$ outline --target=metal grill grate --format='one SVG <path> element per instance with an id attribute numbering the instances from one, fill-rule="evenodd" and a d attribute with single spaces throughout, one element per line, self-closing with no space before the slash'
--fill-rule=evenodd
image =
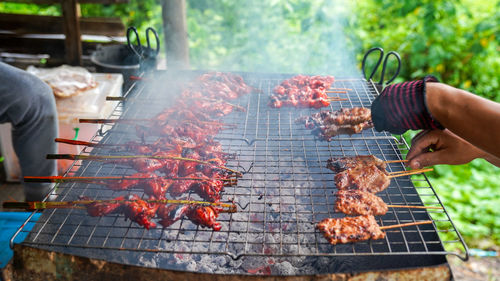
<path id="1" fill-rule="evenodd" d="M 390 208 L 388 214 L 376 218 L 381 226 L 433 219 L 435 224 L 388 230 L 386 239 L 331 246 L 315 228 L 315 223 L 327 217 L 343 217 L 334 211 L 335 192 L 334 173 L 326 168 L 326 160 L 333 156 L 363 155 L 372 154 L 384 160 L 402 160 L 402 152 L 409 146 L 390 135 L 370 130 L 351 136 L 337 136 L 330 142 L 318 140 L 302 125 L 293 123 L 297 117 L 318 111 L 313 109 L 270 108 L 267 104 L 272 89 L 288 76 L 244 74 L 245 81 L 263 91 L 239 98 L 235 103 L 245 108 L 247 112 L 234 112 L 224 118 L 224 123 L 237 124 L 236 128 L 224 130 L 215 138 L 222 143 L 224 151 L 238 154 L 236 159 L 228 161 L 227 167 L 247 171 L 235 187 L 226 187 L 222 201 L 233 199 L 240 205 L 236 214 L 221 213 L 219 219 L 223 228 L 218 232 L 198 227 L 185 218 L 164 230 L 160 228 L 147 230 L 130 221 L 125 221 L 123 215 L 110 215 L 103 217 L 90 217 L 85 210 L 71 209 L 45 210 L 24 243 L 28 245 L 73 248 L 89 248 L 168 253 L 213 254 L 225 254 L 235 258 L 242 256 L 346 256 L 369 255 L 433 255 L 454 254 L 463 259 L 467 258 L 466 246 L 444 209 L 428 211 L 420 209 Z M 387 204 L 443 206 L 425 176 L 392 178 L 390 187 L 378 194 Z M 121 102 L 110 118 L 150 118 L 170 103 L 170 98 L 159 99 L 154 83 L 138 82 L 132 88 L 127 102 Z M 354 89 L 346 96 L 348 101 L 333 102 L 328 109 L 337 110 L 342 107 L 368 107 L 377 93 L 373 84 L 360 79 L 337 80 L 332 87 Z M 75 200 L 81 195 L 97 199 L 109 199 L 124 194 L 99 185 L 80 183 L 63 183 L 58 186 L 59 201 Z M 74 162 L 75 176 L 116 176 L 134 174 L 135 170 L 121 166 L 92 161 Z M 131 125 L 117 124 L 113 126 L 104 125 L 92 141 L 102 143 L 117 144 L 138 139 Z M 83 154 L 109 155 L 122 154 L 106 148 L 84 148 Z M 446 252 L 442 243 L 454 243 L 465 252 L 464 256 L 457 252 Z M 441 242 L 437 232 L 451 232 L 457 239 Z M 405 170 L 401 163 L 388 164 L 388 172 Z M 140 189 L 131 192 L 141 194 Z"/>

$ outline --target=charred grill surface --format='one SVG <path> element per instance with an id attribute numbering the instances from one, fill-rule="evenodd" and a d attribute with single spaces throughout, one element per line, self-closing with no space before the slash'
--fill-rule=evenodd
<path id="1" fill-rule="evenodd" d="M 31 246 L 128 264 L 188 271 L 220 273 L 249 273 L 257 267 L 237 267 L 241 258 L 261 262 L 271 258 L 278 266 L 282 261 L 298 267 L 300 263 L 309 266 L 319 263 L 318 255 L 323 257 L 326 265 L 344 255 L 351 265 L 361 261 L 360 253 L 379 258 L 383 256 L 407 255 L 412 263 L 415 255 L 445 254 L 436 230 L 430 225 L 387 231 L 386 239 L 332 246 L 313 225 L 326 218 L 344 216 L 334 210 L 337 189 L 332 178 L 332 172 L 325 167 L 329 157 L 342 155 L 349 156 L 373 154 L 384 160 L 397 160 L 402 158 L 396 142 L 391 135 L 367 129 L 354 136 L 337 136 L 326 142 L 315 138 L 305 126 L 294 122 L 298 117 L 318 113 L 317 108 L 270 108 L 269 100 L 274 88 L 293 75 L 243 74 L 244 82 L 258 89 L 249 94 L 234 95 L 225 88 L 209 90 L 206 97 L 211 98 L 218 90 L 228 95 L 224 101 L 232 104 L 210 111 L 211 107 L 200 106 L 203 110 L 192 112 L 181 111 L 173 102 L 185 84 L 201 73 L 188 71 L 191 76 L 183 80 L 172 74 L 160 73 L 156 82 L 151 79 L 138 82 L 110 118 L 137 119 L 156 119 L 155 123 L 143 123 L 145 134 L 138 133 L 135 124 L 118 123 L 110 125 L 102 125 L 93 142 L 105 145 L 119 145 L 113 148 L 108 146 L 86 148 L 83 153 L 96 155 L 151 154 L 169 150 L 174 155 L 224 163 L 226 167 L 243 172 L 236 185 L 224 186 L 224 192 L 220 192 L 220 200 L 224 202 L 236 201 L 239 212 L 228 213 L 209 208 L 195 210 L 189 205 L 160 205 L 151 221 L 158 225 L 148 230 L 125 214 L 121 205 L 94 205 L 90 217 L 86 210 L 52 209 L 44 212 L 24 243 Z M 209 200 L 221 186 L 209 184 L 208 188 L 199 188 L 199 183 L 191 182 L 180 188 L 181 182 L 176 181 L 160 190 L 148 186 L 154 183 L 124 181 L 111 185 L 76 182 L 60 183 L 58 190 L 60 200 L 77 200 L 81 195 L 93 199 L 109 199 L 136 193 L 143 200 L 160 193 L 170 196 L 175 193 L 175 199 Z M 149 174 L 212 178 L 213 172 L 224 178 L 226 173 L 210 165 L 181 163 L 173 160 L 116 162 L 88 161 L 75 162 L 76 176 L 131 176 L 151 167 L 160 167 Z M 334 81 L 334 87 L 353 89 L 344 96 L 350 100 L 331 102 L 327 110 L 333 112 L 343 108 L 367 108 L 377 94 L 373 85 L 361 79 L 341 80 Z M 378 194 L 388 204 L 423 205 L 409 178 L 394 178 L 389 186 Z M 233 110 L 219 121 L 232 126 L 220 127 L 211 123 L 205 123 L 210 129 L 189 128 L 181 132 L 177 130 L 168 138 L 154 136 L 157 131 L 176 123 L 169 120 L 168 116 L 177 116 L 198 122 L 210 122 L 209 115 L 225 114 L 230 106 Z M 426 210 L 395 208 L 377 220 L 383 225 L 429 220 Z M 290 274 L 329 272 L 331 268 L 317 265 L 318 271 L 294 271 Z M 418 188 L 430 194 L 426 199 L 438 201 L 431 187 L 427 185 Z M 357 267 L 336 264 L 331 266 L 346 272 L 355 272 Z M 387 164 L 387 170 L 391 172 L 404 169 L 401 163 Z M 212 139 L 202 136 L 212 132 L 219 132 Z M 226 79 L 215 74 L 206 79 Z M 269 265 L 273 272 L 280 272 L 273 265 Z M 454 228 L 449 228 L 449 233 L 455 233 Z M 173 106 L 174 110 L 164 111 Z M 199 97 L 199 102 L 207 102 Z M 177 149 L 178 143 L 183 149 Z"/>

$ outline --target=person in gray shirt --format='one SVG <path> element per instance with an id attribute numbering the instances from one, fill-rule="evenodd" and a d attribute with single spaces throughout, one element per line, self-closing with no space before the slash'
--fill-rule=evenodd
<path id="1" fill-rule="evenodd" d="M 56 160 L 47 160 L 45 155 L 57 153 L 57 145 L 54 140 L 58 134 L 58 123 L 56 105 L 52 89 L 44 82 L 35 76 L 13 66 L 0 62 L 0 123 L 12 123 L 12 141 L 15 152 L 19 158 L 22 176 L 52 176 L 57 175 L 57 165 Z M 26 201 L 38 201 L 44 199 L 54 185 L 50 183 L 23 183 Z"/>

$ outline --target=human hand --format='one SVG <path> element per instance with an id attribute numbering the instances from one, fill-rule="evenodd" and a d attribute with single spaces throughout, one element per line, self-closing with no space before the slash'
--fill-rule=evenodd
<path id="1" fill-rule="evenodd" d="M 372 120 L 377 131 L 387 131 L 394 134 L 401 134 L 410 129 L 416 130 L 421 129 L 445 129 L 438 121 L 433 119 L 426 105 L 426 82 L 438 82 L 436 78 L 432 76 L 427 76 L 421 80 L 399 83 L 387 86 L 377 98 L 373 102 L 371 106 Z"/>
<path id="2" fill-rule="evenodd" d="M 477 158 L 484 157 L 486 153 L 468 142 L 457 136 L 448 130 L 425 130 L 416 135 L 412 140 L 411 148 L 406 157 L 409 166 L 413 169 L 440 164 L 450 164 L 455 165 L 467 163 Z"/>

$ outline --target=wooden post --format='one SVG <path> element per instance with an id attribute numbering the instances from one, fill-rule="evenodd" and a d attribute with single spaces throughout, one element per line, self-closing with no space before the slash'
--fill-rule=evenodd
<path id="1" fill-rule="evenodd" d="M 71 65 L 82 65 L 82 48 L 80 27 L 79 18 L 79 5 L 77 0 L 61 0 L 61 5 L 63 14 L 64 22 L 65 44 L 66 58 L 66 62 Z"/>
<path id="2" fill-rule="evenodd" d="M 167 61 L 167 69 L 189 69 L 189 51 L 187 35 L 186 12 L 186 4 L 185 0 L 162 0 L 162 11 L 164 32 Z"/>

